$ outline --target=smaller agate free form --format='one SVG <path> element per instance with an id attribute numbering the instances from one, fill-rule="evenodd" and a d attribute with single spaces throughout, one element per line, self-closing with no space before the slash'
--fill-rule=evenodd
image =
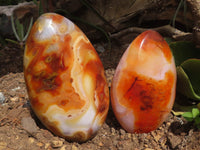
<path id="1" fill-rule="evenodd" d="M 66 18 L 60 15 L 53 13 L 47 13 L 40 16 L 33 26 L 27 40 L 24 57 L 24 74 L 31 105 L 33 110 L 42 123 L 55 134 L 63 137 L 70 141 L 84 142 L 94 136 L 97 131 L 105 121 L 109 106 L 109 92 L 104 73 L 104 69 L 99 57 L 89 40 L 85 35 L 76 25 Z"/>
<path id="2" fill-rule="evenodd" d="M 160 34 L 152 30 L 148 30 L 139 35 L 129 46 L 123 55 L 118 65 L 113 78 L 111 89 L 111 102 L 114 113 L 117 119 L 123 128 L 127 131 L 133 133 L 133 132 L 140 133 L 146 133 L 156 129 L 161 125 L 171 111 L 174 101 L 175 97 L 176 75 L 176 70 L 173 56 L 167 43 Z"/>

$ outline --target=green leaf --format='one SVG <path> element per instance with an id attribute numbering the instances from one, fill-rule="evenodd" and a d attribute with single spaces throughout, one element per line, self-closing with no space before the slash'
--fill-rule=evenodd
<path id="1" fill-rule="evenodd" d="M 195 44 L 193 42 L 183 41 L 180 41 L 176 42 L 171 42 L 169 45 L 173 54 L 175 61 L 176 66 L 182 65 L 181 64 L 181 63 L 190 58 L 200 58 L 200 49 L 195 47 Z M 169 40 L 168 42 L 170 42 Z"/>
<path id="2" fill-rule="evenodd" d="M 181 65 L 185 72 L 189 78 L 193 88 L 196 94 L 200 95 L 200 59 L 188 59 L 188 60 L 182 63 Z"/>
<path id="3" fill-rule="evenodd" d="M 192 105 L 188 105 L 186 106 L 178 104 L 175 100 L 173 107 L 172 113 L 176 116 L 178 116 L 184 114 L 186 112 L 192 112 L 192 109 L 196 108 L 198 106 Z M 177 96 L 176 99 L 177 101 Z"/>
<path id="4" fill-rule="evenodd" d="M 182 115 L 186 120 L 190 122 L 193 121 L 193 117 L 192 112 L 186 112 L 183 114 Z"/>
<path id="5" fill-rule="evenodd" d="M 172 42 L 169 44 L 172 52 L 175 59 L 175 63 L 177 67 L 177 91 L 191 99 L 198 100 L 200 100 L 200 58 L 200 49 L 195 47 L 195 44 L 191 42 L 181 41 L 177 42 Z"/>
<path id="6" fill-rule="evenodd" d="M 195 118 L 195 125 L 196 125 L 200 126 L 200 117 L 196 117 L 198 118 Z"/>
<path id="7" fill-rule="evenodd" d="M 190 79 L 182 67 L 183 66 L 178 66 L 177 69 L 177 91 L 186 96 L 189 98 L 197 100 L 200 100 L 200 96 L 197 94 L 195 92 L 193 88 L 193 84 L 192 86 Z"/>
<path id="8" fill-rule="evenodd" d="M 192 118 L 193 120 L 193 117 L 192 112 L 186 112 L 181 116 L 188 118 Z"/>
<path id="9" fill-rule="evenodd" d="M 200 113 L 198 108 L 193 108 L 192 111 L 193 118 L 197 118 L 195 117 L 199 116 Z"/>

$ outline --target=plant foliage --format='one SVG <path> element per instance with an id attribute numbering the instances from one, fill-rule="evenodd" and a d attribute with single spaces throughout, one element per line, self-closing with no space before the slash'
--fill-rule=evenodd
<path id="1" fill-rule="evenodd" d="M 17 41 L 12 40 L 10 39 L 6 39 L 7 41 L 17 44 L 19 44 L 22 49 L 24 45 L 24 43 L 26 40 L 30 32 L 33 22 L 33 18 L 31 18 L 28 29 L 27 30 L 25 34 L 24 33 L 24 25 L 20 23 L 20 22 L 17 18 L 15 21 L 12 14 L 11 19 L 12 29 L 15 36 L 17 40 Z"/>
<path id="2" fill-rule="evenodd" d="M 200 110 L 199 112 L 200 104 L 200 49 L 195 47 L 195 44 L 191 42 L 185 41 L 174 42 L 169 40 L 169 45 L 172 51 L 175 61 L 177 68 L 177 92 L 187 97 L 187 100 L 191 101 L 190 103 L 194 102 L 194 104 L 190 106 L 184 106 L 184 102 L 180 103 L 182 104 L 177 104 L 176 101 L 174 106 L 180 110 L 179 112 L 174 112 L 175 116 L 177 113 L 178 115 L 182 114 L 182 115 L 186 120 L 190 122 L 194 121 L 195 126 L 200 129 Z M 196 105 L 198 101 L 199 105 Z"/>
<path id="3" fill-rule="evenodd" d="M 194 125 L 198 127 L 196 128 L 199 128 L 200 130 L 200 110 L 197 108 L 193 108 L 191 112 L 185 112 L 182 116 L 189 122 L 190 122 L 194 121 Z"/>

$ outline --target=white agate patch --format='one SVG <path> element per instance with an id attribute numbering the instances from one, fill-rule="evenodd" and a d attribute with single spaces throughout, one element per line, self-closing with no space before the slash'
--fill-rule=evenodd
<path id="1" fill-rule="evenodd" d="M 67 113 L 62 109 L 56 105 L 51 105 L 53 106 L 50 106 L 46 113 L 42 114 L 48 119 L 49 122 L 54 122 L 54 121 L 59 123 L 58 126 L 58 127 L 62 133 L 66 136 L 73 136 L 74 133 L 79 132 L 84 132 L 86 136 L 88 131 L 88 130 L 92 129 L 93 133 L 94 131 L 95 133 L 100 126 L 98 124 L 98 117 L 94 114 L 96 114 L 96 111 L 93 105 L 90 105 L 88 109 L 83 113 L 76 113 L 79 115 L 75 115 L 74 116 L 75 112 L 72 113 L 68 112 Z"/>

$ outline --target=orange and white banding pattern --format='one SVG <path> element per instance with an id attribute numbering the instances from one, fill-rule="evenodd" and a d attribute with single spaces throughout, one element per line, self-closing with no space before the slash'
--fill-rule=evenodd
<path id="1" fill-rule="evenodd" d="M 46 13 L 39 17 L 32 28 L 26 43 L 24 58 L 24 74 L 30 101 L 33 110 L 42 123 L 55 134 L 63 137 L 71 141 L 83 142 L 89 139 L 94 135 L 104 122 L 109 108 L 109 92 L 104 73 L 104 69 L 101 60 L 90 42 L 83 32 L 73 23 L 63 16 L 53 13 Z"/>
<path id="2" fill-rule="evenodd" d="M 129 46 L 122 57 L 117 67 L 115 74 L 113 78 L 111 89 L 111 101 L 113 110 L 119 122 L 124 129 L 129 132 L 144 133 L 154 130 L 160 126 L 166 118 L 170 112 L 172 108 L 174 101 L 175 97 L 176 77 L 176 69 L 173 56 L 167 43 L 160 34 L 152 30 L 148 30 L 139 35 Z"/>

